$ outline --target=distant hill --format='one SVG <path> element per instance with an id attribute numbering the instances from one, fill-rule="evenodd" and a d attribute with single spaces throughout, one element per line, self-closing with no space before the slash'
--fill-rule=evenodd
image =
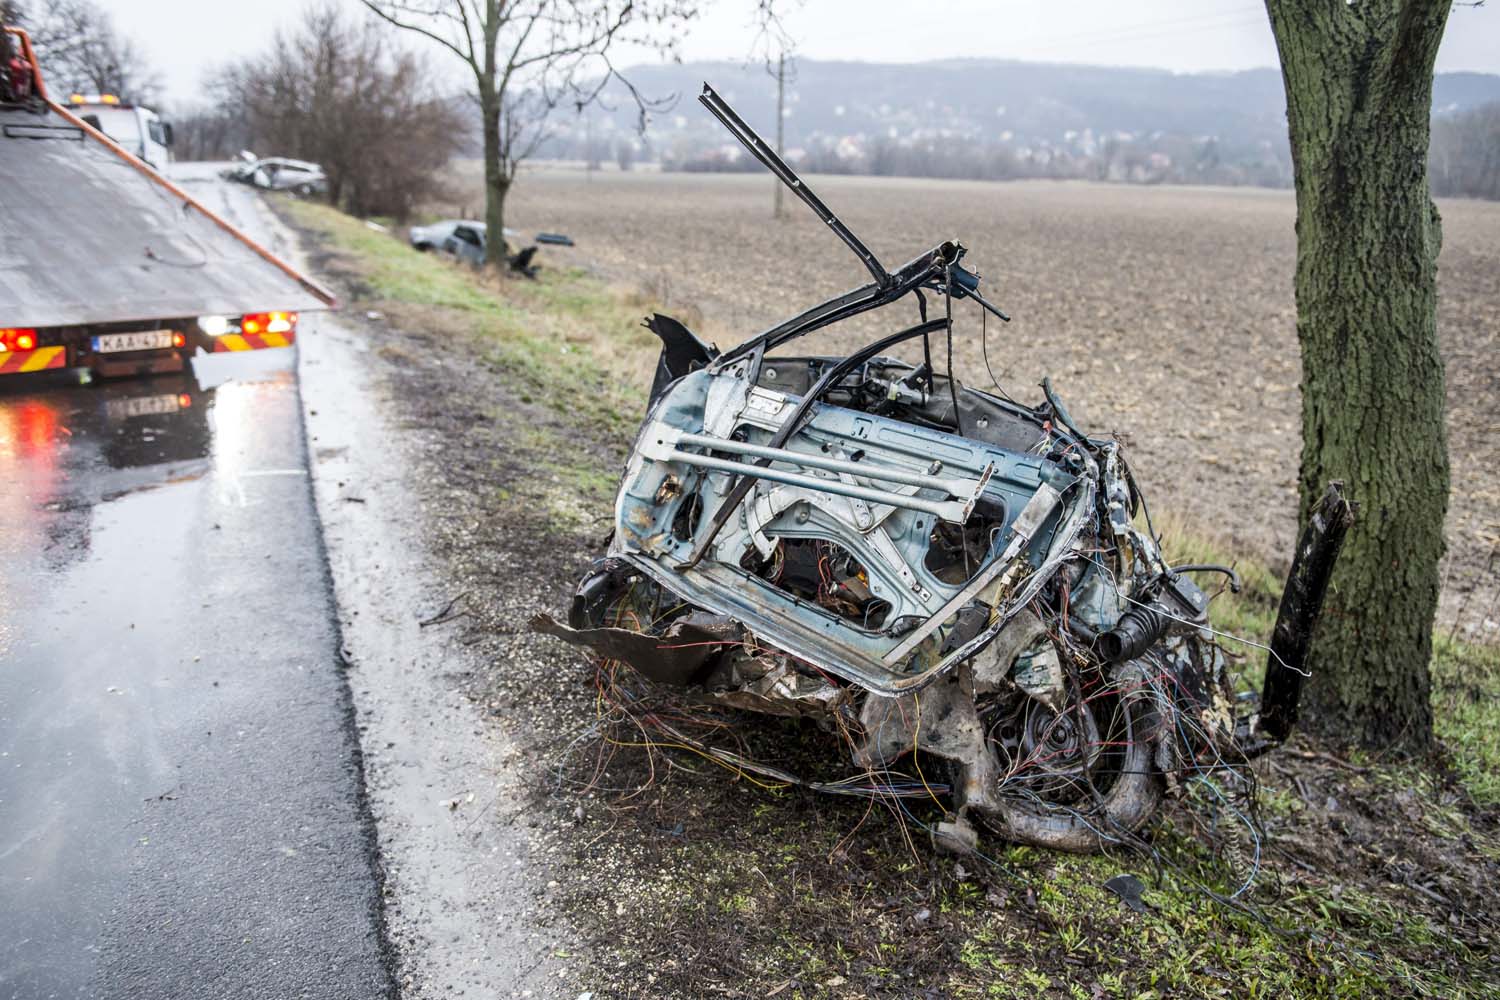
<path id="1" fill-rule="evenodd" d="M 900 64 L 798 60 L 789 88 L 785 143 L 792 157 L 817 170 L 969 176 L 1079 176 L 1122 180 L 1284 184 L 1290 180 L 1282 85 L 1278 70 L 1183 74 L 1159 70 L 966 59 Z M 707 80 L 768 138 L 774 134 L 775 82 L 764 67 L 723 61 L 633 67 L 626 75 L 642 93 L 656 99 L 677 95 L 674 105 L 653 113 L 643 143 L 636 132 L 636 105 L 619 84 L 606 91 L 608 109 L 592 109 L 588 121 L 565 116 L 547 155 L 584 157 L 591 141 L 595 159 L 626 157 L 666 160 L 670 166 L 691 169 L 739 169 L 746 166 L 727 135 L 694 100 Z M 1500 99 L 1500 74 L 1454 73 L 1436 77 L 1434 109 L 1439 116 L 1461 113 Z"/>

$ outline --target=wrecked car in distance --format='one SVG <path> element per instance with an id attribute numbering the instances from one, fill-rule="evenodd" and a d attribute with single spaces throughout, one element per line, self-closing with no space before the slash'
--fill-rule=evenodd
<path id="1" fill-rule="evenodd" d="M 236 162 L 220 173 L 223 178 L 265 190 L 288 191 L 305 196 L 327 193 L 327 177 L 322 167 L 315 163 L 282 157 L 258 158 L 245 150 Z"/>
<path id="2" fill-rule="evenodd" d="M 425 252 L 437 250 L 476 268 L 483 267 L 486 257 L 487 223 L 464 220 L 443 220 L 429 225 L 412 227 L 409 234 L 409 240 L 414 249 Z M 529 245 L 514 253 L 510 253 L 511 241 L 520 237 L 519 231 L 506 227 L 504 231 L 507 267 L 510 272 L 534 279 L 541 268 L 532 261 L 537 251 L 537 245 Z M 554 234 L 541 234 L 555 236 L 550 242 L 560 242 Z M 564 245 L 572 245 L 571 239 Z"/>
<path id="3" fill-rule="evenodd" d="M 931 794 L 933 783 L 903 778 L 895 769 L 913 751 L 948 762 L 949 835 L 972 842 L 974 817 L 1006 839 L 1074 852 L 1126 840 L 1155 813 L 1169 785 L 1219 761 L 1244 759 L 1286 733 L 1257 733 L 1255 716 L 1236 716 L 1236 698 L 1196 574 L 1234 574 L 1224 566 L 1168 566 L 1120 444 L 1081 430 L 1047 382 L 1034 408 L 969 386 L 931 366 L 933 336 L 952 337 L 952 308 L 970 305 L 1009 319 L 983 296 L 960 243 L 948 239 L 890 271 L 707 85 L 700 101 L 858 256 L 873 279 L 722 353 L 702 342 L 677 320 L 657 314 L 645 324 L 663 341 L 646 419 L 629 455 L 615 506 L 613 540 L 578 586 L 566 624 L 538 615 L 532 626 L 721 705 L 813 719 L 846 735 L 861 789 L 892 796 Z M 923 318 L 840 358 L 775 353 L 801 336 L 915 296 Z M 914 365 L 887 355 L 896 345 L 921 342 L 926 360 Z M 1273 674 L 1300 667 L 1291 648 Z M 1317 601 L 1302 601 L 1293 616 L 1315 616 Z M 925 295 L 942 298 L 930 321 Z"/>

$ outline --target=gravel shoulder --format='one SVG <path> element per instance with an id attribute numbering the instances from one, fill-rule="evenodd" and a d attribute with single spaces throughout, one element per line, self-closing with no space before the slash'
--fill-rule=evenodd
<path id="1" fill-rule="evenodd" d="M 426 546 L 425 517 L 433 504 L 403 471 L 421 467 L 415 456 L 430 449 L 429 433 L 411 421 L 389 419 L 398 408 L 374 373 L 374 346 L 362 325 L 331 314 L 305 315 L 299 327 L 298 371 L 315 501 L 332 581 L 342 644 L 340 653 L 353 699 L 366 792 L 377 833 L 385 935 L 394 955 L 396 987 L 401 997 L 577 997 L 571 933 L 548 898 L 547 876 L 557 837 L 530 802 L 531 749 L 486 722 L 487 709 L 473 691 L 473 678 L 488 672 L 489 660 L 462 639 L 468 595 L 455 589 L 446 565 L 433 559 Z M 295 237 L 276 219 L 263 220 L 280 238 L 278 252 L 296 258 Z"/>

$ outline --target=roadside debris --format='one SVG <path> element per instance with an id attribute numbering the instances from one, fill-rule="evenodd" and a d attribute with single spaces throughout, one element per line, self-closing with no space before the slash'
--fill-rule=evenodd
<path id="1" fill-rule="evenodd" d="M 487 223 L 465 220 L 443 220 L 431 224 L 412 227 L 409 232 L 409 242 L 416 250 L 442 252 L 477 267 L 484 265 L 487 240 Z M 554 233 L 538 233 L 533 245 L 526 246 L 513 254 L 507 253 L 507 262 L 510 272 L 534 279 L 541 268 L 532 262 L 540 243 L 574 247 L 574 242 L 566 235 Z M 513 241 L 519 241 L 521 235 L 519 231 L 506 227 L 504 231 L 508 250 Z"/>
<path id="2" fill-rule="evenodd" d="M 1146 886 L 1135 876 L 1125 872 L 1112 877 L 1104 883 L 1104 887 L 1119 897 L 1128 908 L 1137 913 L 1144 913 L 1150 911 L 1150 906 L 1142 899 Z"/>
<path id="3" fill-rule="evenodd" d="M 439 611 L 434 615 L 418 620 L 419 627 L 424 628 L 441 624 L 466 616 L 469 612 L 456 610 L 457 606 L 469 595 L 465 592 L 454 597 Z M 356 499 L 356 502 L 364 502 L 363 499 Z"/>
<path id="4" fill-rule="evenodd" d="M 939 847 L 972 852 L 975 817 L 1006 839 L 1074 852 L 1130 842 L 1168 795 L 1201 780 L 1217 796 L 1250 788 L 1246 760 L 1284 738 L 1291 724 L 1267 735 L 1239 705 L 1197 576 L 1237 582 L 1227 566 L 1168 566 L 1148 510 L 1117 441 L 1081 431 L 1047 380 L 1035 407 L 962 384 L 952 374 L 953 309 L 967 302 L 1003 322 L 1009 317 L 985 298 L 957 240 L 943 241 L 892 272 L 711 88 L 700 101 L 853 251 L 872 278 L 722 353 L 659 313 L 644 323 L 663 343 L 646 419 L 625 467 L 609 549 L 579 584 L 566 625 L 539 614 L 532 627 L 598 653 L 611 673 L 619 663 L 709 703 L 814 720 L 845 738 L 856 773 L 840 782 L 817 783 L 699 742 L 655 714 L 641 723 L 727 767 L 823 791 L 888 799 L 948 795 L 953 813 L 932 830 Z M 921 321 L 840 358 L 772 355 L 797 337 L 912 298 Z M 1333 486 L 1327 531 L 1298 548 L 1303 575 L 1291 619 L 1310 631 L 1351 509 Z M 1306 642 L 1278 642 L 1271 676 L 1302 673 Z M 921 342 L 923 362 L 915 365 L 886 355 L 899 344 Z M 923 758 L 939 758 L 948 765 L 934 781 L 922 773 Z M 934 336 L 946 343 L 947 371 L 934 368 Z"/>

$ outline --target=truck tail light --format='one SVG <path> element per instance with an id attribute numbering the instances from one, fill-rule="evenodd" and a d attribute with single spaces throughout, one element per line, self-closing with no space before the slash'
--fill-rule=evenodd
<path id="1" fill-rule="evenodd" d="M 186 337 L 180 332 L 176 332 L 174 331 L 172 335 L 172 343 L 174 347 L 181 348 L 186 346 Z"/>
<path id="2" fill-rule="evenodd" d="M 35 349 L 37 345 L 35 330 L 27 328 L 0 328 L 0 352 L 9 351 L 29 351 Z"/>
<path id="3" fill-rule="evenodd" d="M 241 321 L 241 332 L 245 334 L 285 333 L 294 331 L 298 316 L 295 312 L 278 312 L 246 314 Z"/>

